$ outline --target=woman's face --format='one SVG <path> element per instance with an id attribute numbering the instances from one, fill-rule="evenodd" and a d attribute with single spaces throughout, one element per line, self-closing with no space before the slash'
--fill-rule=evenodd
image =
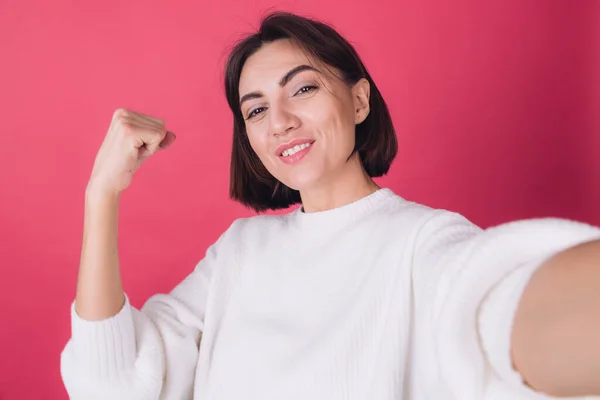
<path id="1" fill-rule="evenodd" d="M 246 61 L 241 74 L 239 88 L 241 107 L 250 144 L 267 170 L 278 180 L 292 189 L 306 191 L 330 181 L 343 172 L 349 162 L 358 162 L 357 157 L 348 161 L 355 144 L 355 125 L 363 121 L 368 113 L 369 83 L 364 78 L 352 88 L 327 70 L 322 64 L 308 58 L 306 54 L 288 40 L 279 40 L 265 45 Z"/>

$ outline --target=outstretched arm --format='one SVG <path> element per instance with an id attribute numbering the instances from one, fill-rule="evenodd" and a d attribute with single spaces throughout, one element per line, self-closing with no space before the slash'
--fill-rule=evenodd
<path id="1" fill-rule="evenodd" d="M 532 276 L 524 291 L 517 309 L 512 332 L 512 356 L 514 365 L 528 385 L 537 391 L 554 396 L 569 396 L 600 395 L 600 239 L 577 245 L 559 253 L 542 264 Z"/>
<path id="2" fill-rule="evenodd" d="M 439 379 L 455 398 L 475 400 L 503 398 L 537 400 L 566 396 L 574 399 L 584 395 L 599 395 L 600 351 L 600 228 L 569 220 L 549 218 L 515 221 L 481 230 L 458 214 L 442 212 L 432 218 L 421 228 L 416 245 L 413 276 L 416 313 L 420 318 L 420 336 L 431 350 L 436 369 L 429 364 L 416 374 L 425 382 Z"/>

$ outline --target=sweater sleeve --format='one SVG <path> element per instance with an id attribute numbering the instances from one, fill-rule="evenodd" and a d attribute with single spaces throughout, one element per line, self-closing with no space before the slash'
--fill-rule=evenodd
<path id="1" fill-rule="evenodd" d="M 104 320 L 96 321 L 85 320 L 77 314 L 74 301 L 71 306 L 72 335 L 61 353 L 61 375 L 66 389 L 71 399 L 100 400 L 136 400 L 179 399 L 192 398 L 194 379 L 210 284 L 214 269 L 221 263 L 217 249 L 218 242 L 208 248 L 205 256 L 196 266 L 193 271 L 168 294 L 157 294 L 149 298 L 141 309 L 134 308 L 126 295 L 123 307 L 117 314 Z"/>
<path id="2" fill-rule="evenodd" d="M 428 220 L 421 229 L 417 238 L 413 273 L 417 318 L 426 319 L 418 325 L 425 328 L 425 336 L 432 341 L 432 365 L 436 368 L 435 380 L 456 399 L 473 400 L 477 399 L 492 400 L 508 398 L 518 400 L 543 400 L 551 397 L 529 390 L 512 367 L 510 352 L 510 336 L 514 315 L 521 295 L 534 270 L 554 254 L 581 243 L 600 238 L 600 229 L 579 222 L 550 218 L 517 221 L 482 230 L 459 214 L 442 211 Z"/>

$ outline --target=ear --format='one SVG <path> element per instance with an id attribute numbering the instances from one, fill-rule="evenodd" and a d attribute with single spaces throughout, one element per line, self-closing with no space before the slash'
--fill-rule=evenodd
<path id="1" fill-rule="evenodd" d="M 369 82 L 366 78 L 362 78 L 352 87 L 352 94 L 354 106 L 355 114 L 355 124 L 359 124 L 363 122 L 367 117 L 369 113 L 370 109 L 369 105 L 370 91 L 370 86 Z"/>

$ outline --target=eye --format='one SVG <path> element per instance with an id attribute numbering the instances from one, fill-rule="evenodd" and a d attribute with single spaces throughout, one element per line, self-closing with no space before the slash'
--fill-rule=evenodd
<path id="1" fill-rule="evenodd" d="M 263 112 L 266 108 L 264 107 L 259 107 L 254 109 L 247 115 L 246 119 L 248 120 L 258 115 Z"/>
<path id="2" fill-rule="evenodd" d="M 295 95 L 301 94 L 308 93 L 312 91 L 317 89 L 317 86 L 312 85 L 308 85 L 301 88 L 297 91 Z"/>

